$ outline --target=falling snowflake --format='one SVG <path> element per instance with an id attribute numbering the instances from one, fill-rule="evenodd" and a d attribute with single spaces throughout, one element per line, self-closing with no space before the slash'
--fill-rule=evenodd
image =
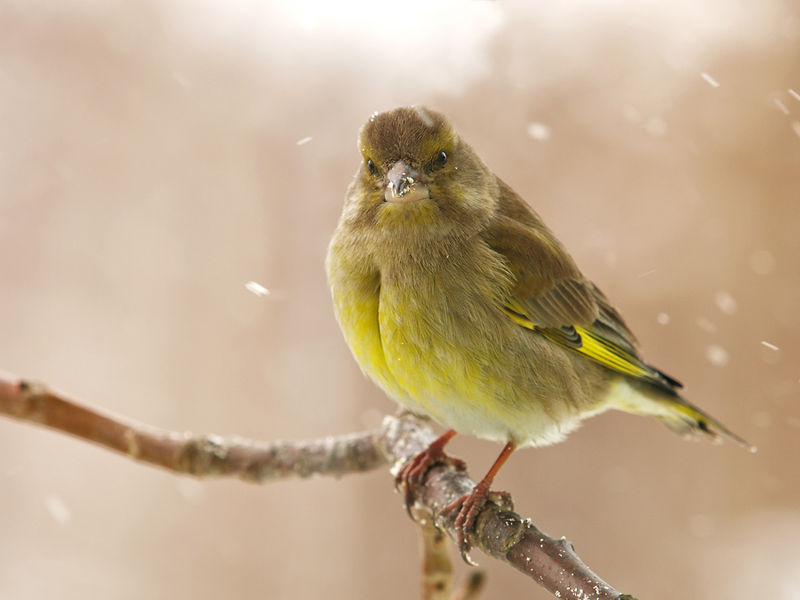
<path id="1" fill-rule="evenodd" d="M 738 306 L 736 301 L 727 291 L 718 291 L 715 296 L 715 302 L 720 311 L 728 315 L 732 315 L 736 313 Z"/>
<path id="2" fill-rule="evenodd" d="M 261 297 L 270 294 L 269 289 L 254 281 L 250 281 L 244 284 L 246 289 L 257 296 Z"/>
<path id="3" fill-rule="evenodd" d="M 702 71 L 701 76 L 701 77 L 710 85 L 715 88 L 719 87 L 719 83 L 712 77 L 707 73 Z"/>
<path id="4" fill-rule="evenodd" d="M 706 358 L 712 365 L 720 367 L 727 365 L 729 358 L 728 352 L 723 347 L 713 344 L 706 347 Z"/>
<path id="5" fill-rule="evenodd" d="M 528 125 L 527 130 L 528 135 L 534 139 L 538 141 L 546 141 L 550 139 L 551 135 L 551 128 L 543 123 L 533 122 Z"/>

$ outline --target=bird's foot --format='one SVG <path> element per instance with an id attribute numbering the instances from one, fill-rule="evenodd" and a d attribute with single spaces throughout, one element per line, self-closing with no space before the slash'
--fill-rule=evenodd
<path id="1" fill-rule="evenodd" d="M 417 495 L 417 489 L 422 485 L 429 470 L 436 464 L 446 464 L 458 470 L 466 470 L 466 464 L 461 460 L 447 455 L 444 451 L 444 447 L 456 433 L 449 431 L 432 442 L 427 448 L 410 459 L 402 468 L 396 477 L 396 486 L 404 491 L 405 506 L 409 514 L 413 519 L 412 509 Z"/>
<path id="2" fill-rule="evenodd" d="M 472 547 L 468 537 L 471 534 L 478 516 L 487 501 L 494 503 L 504 509 L 513 510 L 511 496 L 506 492 L 489 490 L 489 482 L 480 481 L 475 487 L 471 493 L 462 496 L 442 509 L 440 515 L 446 517 L 457 511 L 454 525 L 458 536 L 457 544 L 463 560 L 471 566 L 477 566 L 468 553 Z"/>

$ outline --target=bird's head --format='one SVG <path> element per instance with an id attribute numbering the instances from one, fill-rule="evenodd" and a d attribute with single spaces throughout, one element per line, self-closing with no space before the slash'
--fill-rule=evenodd
<path id="1" fill-rule="evenodd" d="M 358 143 L 362 161 L 349 192 L 345 212 L 353 223 L 393 236 L 397 234 L 433 239 L 447 235 L 468 235 L 478 230 L 490 217 L 494 209 L 497 195 L 496 179 L 467 143 L 462 141 L 443 114 L 421 107 L 404 107 L 373 115 L 361 130 Z"/>

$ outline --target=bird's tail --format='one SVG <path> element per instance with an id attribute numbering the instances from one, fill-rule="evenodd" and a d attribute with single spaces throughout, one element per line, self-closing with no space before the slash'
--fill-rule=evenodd
<path id="1" fill-rule="evenodd" d="M 709 440 L 716 443 L 721 442 L 721 436 L 727 437 L 751 452 L 755 452 L 756 448 L 734 433 L 717 420 L 684 399 L 675 390 L 669 392 L 661 388 L 654 389 L 649 386 L 633 386 L 626 382 L 622 384 L 630 388 L 617 396 L 614 407 L 631 413 L 656 417 L 669 428 L 682 436 Z"/>
<path id="2" fill-rule="evenodd" d="M 707 438 L 714 442 L 720 442 L 720 434 L 727 437 L 751 452 L 755 452 L 756 448 L 730 430 L 717 420 L 693 405 L 678 395 L 673 398 L 665 398 L 662 402 L 668 406 L 668 411 L 664 414 L 655 415 L 670 429 L 683 436 L 692 437 Z"/>

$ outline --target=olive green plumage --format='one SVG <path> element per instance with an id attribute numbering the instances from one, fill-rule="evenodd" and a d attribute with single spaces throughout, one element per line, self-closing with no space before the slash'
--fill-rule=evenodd
<path id="1" fill-rule="evenodd" d="M 416 106 L 373 115 L 360 132 L 359 145 L 363 160 L 346 194 L 343 212 L 329 249 L 327 267 L 337 319 L 359 365 L 387 394 L 413 413 L 429 416 L 449 429 L 515 445 L 541 445 L 559 441 L 584 418 L 611 408 L 657 417 L 673 429 L 714 438 L 719 432 L 745 443 L 679 396 L 680 383 L 644 362 L 634 336 L 606 297 L 582 274 L 567 251 L 532 209 L 487 167 L 440 113 Z"/>

